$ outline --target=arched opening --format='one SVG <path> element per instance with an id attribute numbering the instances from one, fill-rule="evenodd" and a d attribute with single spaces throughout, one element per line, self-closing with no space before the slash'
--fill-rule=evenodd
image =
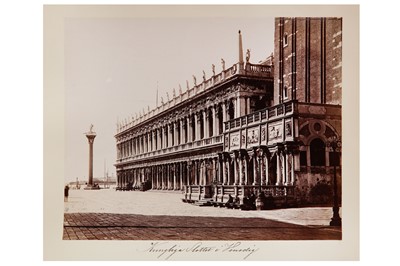
<path id="1" fill-rule="evenodd" d="M 204 126 L 205 128 L 204 121 L 204 114 L 202 113 L 198 116 L 200 116 L 200 139 L 203 139 L 205 137 L 204 134 Z"/>
<path id="2" fill-rule="evenodd" d="M 195 119 L 193 116 L 191 119 L 191 134 L 192 132 L 191 137 L 191 138 L 192 143 L 195 139 L 195 127 L 196 129 L 195 123 Z"/>
<path id="3" fill-rule="evenodd" d="M 234 183 L 235 177 L 234 165 L 235 161 L 233 160 L 231 160 L 229 164 L 229 173 L 228 177 L 229 177 L 227 181 L 228 185 L 232 185 Z"/>
<path id="4" fill-rule="evenodd" d="M 235 110 L 234 105 L 232 101 L 229 102 L 228 111 L 228 118 L 229 118 L 228 120 L 234 119 L 235 117 Z"/>
<path id="5" fill-rule="evenodd" d="M 267 107 L 267 105 L 265 97 L 257 97 L 251 100 L 254 101 L 254 106 L 252 106 L 251 111 L 251 112 L 255 112 L 263 109 Z"/>
<path id="6" fill-rule="evenodd" d="M 249 162 L 248 163 L 247 171 L 248 183 L 245 185 L 250 185 L 254 183 L 255 178 L 253 177 L 255 177 L 257 173 L 254 173 L 253 169 L 254 169 L 253 165 L 255 162 L 254 158 L 251 158 Z"/>
<path id="7" fill-rule="evenodd" d="M 270 158 L 269 169 L 268 173 L 269 171 L 268 185 L 275 185 L 277 182 L 277 155 L 275 154 Z"/>
<path id="8" fill-rule="evenodd" d="M 206 137 L 210 137 L 213 136 L 213 121 L 214 123 L 213 118 L 212 111 L 210 110 L 206 111 L 208 112 L 208 136 Z"/>
<path id="9" fill-rule="evenodd" d="M 182 135 L 181 128 L 181 123 L 183 122 L 179 121 L 178 120 L 176 127 L 177 125 L 177 141 L 176 145 L 182 144 L 181 143 L 181 133 Z"/>
<path id="10" fill-rule="evenodd" d="M 170 128 L 171 140 L 170 146 L 172 146 L 176 145 L 175 140 L 175 135 L 174 124 L 172 124 L 174 123 L 170 124 Z"/>
<path id="11" fill-rule="evenodd" d="M 283 37 L 283 46 L 287 46 L 288 44 L 288 35 L 286 32 Z"/>
<path id="12" fill-rule="evenodd" d="M 323 141 L 319 138 L 315 138 L 317 139 L 312 140 L 310 144 L 310 152 L 311 166 L 325 166 L 325 145 Z"/>
<path id="13" fill-rule="evenodd" d="M 220 104 L 218 107 L 218 131 L 217 133 L 218 135 L 222 133 L 223 131 L 223 121 L 224 123 L 223 118 L 222 107 Z"/>

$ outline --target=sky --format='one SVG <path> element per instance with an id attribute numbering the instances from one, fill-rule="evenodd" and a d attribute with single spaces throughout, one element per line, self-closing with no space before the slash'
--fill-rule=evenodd
<path id="1" fill-rule="evenodd" d="M 221 57 L 226 61 L 226 69 L 238 61 L 238 30 L 242 32 L 244 55 L 247 49 L 251 50 L 250 63 L 256 63 L 268 57 L 273 51 L 273 41 L 274 19 L 269 17 L 261 18 L 238 17 L 220 18 L 82 18 L 66 18 L 64 39 L 65 79 L 66 166 L 65 181 L 87 181 L 88 177 L 89 145 L 84 133 L 88 132 L 91 124 L 97 135 L 94 142 L 93 176 L 103 178 L 108 171 L 108 176 L 115 176 L 116 146 L 115 138 L 117 123 L 135 115 L 148 107 L 155 108 L 158 94 L 158 103 L 161 103 L 160 97 L 166 98 L 167 91 L 171 95 L 174 88 L 178 92 L 180 84 L 185 91 L 187 79 L 193 87 L 192 75 L 196 75 L 198 81 L 202 79 L 202 73 L 204 69 L 207 78 L 211 77 L 213 63 L 218 74 L 221 70 Z"/>

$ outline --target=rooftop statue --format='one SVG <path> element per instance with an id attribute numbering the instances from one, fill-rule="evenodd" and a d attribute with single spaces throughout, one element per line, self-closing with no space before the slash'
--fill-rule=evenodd
<path id="1" fill-rule="evenodd" d="M 196 86 L 197 84 L 196 78 L 193 74 L 194 85 Z"/>
<path id="2" fill-rule="evenodd" d="M 215 76 L 215 66 L 216 65 L 212 64 L 212 68 L 213 76 Z"/>
<path id="3" fill-rule="evenodd" d="M 203 72 L 203 81 L 206 81 L 206 75 L 204 69 Z"/>
<path id="4" fill-rule="evenodd" d="M 182 95 L 182 88 L 180 84 L 179 85 L 179 94 Z"/>
<path id="5" fill-rule="evenodd" d="M 247 49 L 246 54 L 246 62 L 249 63 L 250 57 L 250 49 Z"/>
<path id="6" fill-rule="evenodd" d="M 225 71 L 225 60 L 222 58 L 221 57 L 222 70 Z"/>
<path id="7" fill-rule="evenodd" d="M 92 133 L 93 131 L 93 124 L 91 124 L 90 127 L 90 131 L 88 132 Z"/>
<path id="8" fill-rule="evenodd" d="M 167 98 L 168 103 L 169 101 L 169 94 L 170 93 L 166 92 Z"/>
<path id="9" fill-rule="evenodd" d="M 173 98 L 177 97 L 176 96 L 175 88 L 173 88 Z"/>
<path id="10" fill-rule="evenodd" d="M 190 81 L 186 80 L 187 90 L 189 90 L 189 82 Z"/>

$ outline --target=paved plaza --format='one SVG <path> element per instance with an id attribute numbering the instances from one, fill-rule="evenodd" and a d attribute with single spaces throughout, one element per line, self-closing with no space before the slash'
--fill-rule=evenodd
<path id="1" fill-rule="evenodd" d="M 299 208 L 259 211 L 245 211 L 214 207 L 201 207 L 181 202 L 182 194 L 173 192 L 145 191 L 116 191 L 112 189 L 103 189 L 101 190 L 70 190 L 69 202 L 65 202 L 64 229 L 63 239 L 82 240 L 209 240 L 286 240 L 341 239 L 341 229 L 328 226 L 332 213 L 332 208 Z"/>

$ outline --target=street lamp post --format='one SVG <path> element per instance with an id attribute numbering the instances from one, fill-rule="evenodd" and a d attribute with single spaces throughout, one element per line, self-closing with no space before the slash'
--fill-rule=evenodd
<path id="1" fill-rule="evenodd" d="M 332 148 L 334 157 L 334 169 L 333 190 L 333 217 L 332 217 L 330 222 L 330 226 L 341 226 L 342 224 L 341 218 L 339 214 L 339 210 L 338 197 L 337 189 L 336 170 L 336 164 L 340 161 L 338 157 L 337 156 L 337 151 L 340 151 L 341 147 L 341 140 L 335 136 L 328 138 L 327 145 L 330 148 Z"/>

